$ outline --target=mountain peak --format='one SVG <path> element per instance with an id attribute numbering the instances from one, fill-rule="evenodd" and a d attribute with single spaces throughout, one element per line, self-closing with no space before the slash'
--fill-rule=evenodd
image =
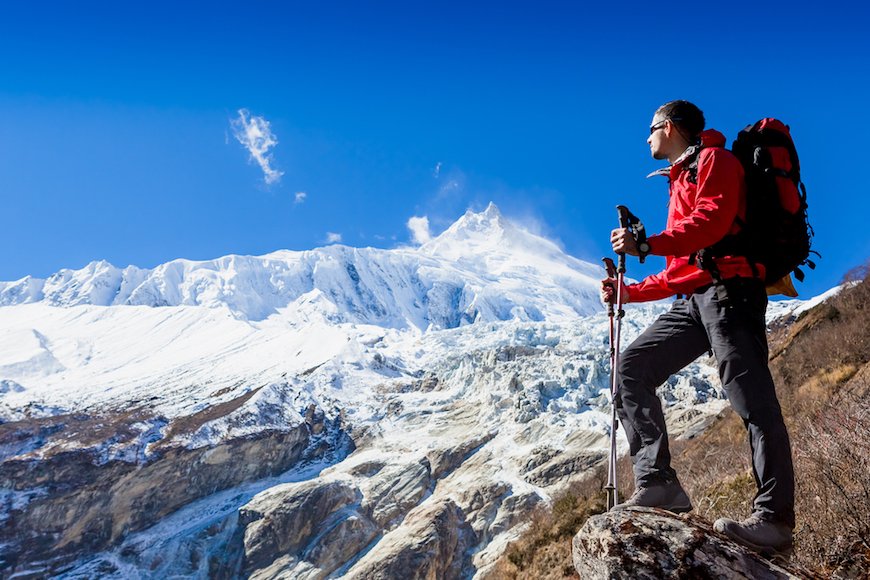
<path id="1" fill-rule="evenodd" d="M 596 292 L 601 268 L 569 257 L 555 244 L 504 217 L 496 205 L 491 203 L 482 211 L 468 211 L 439 236 L 416 249 L 379 250 L 335 245 L 304 252 L 278 252 L 263 256 L 231 256 L 200 262 L 178 259 L 147 270 L 130 266 L 121 270 L 104 261 L 92 262 L 78 270 L 63 270 L 47 278 L 0 282 L 0 306 L 39 302 L 57 306 L 97 305 L 182 306 L 227 307 L 235 316 L 256 322 L 279 313 L 300 324 L 316 320 L 359 322 L 393 328 L 446 328 L 482 320 L 535 319 L 588 314 L 600 309 Z"/>
<path id="2" fill-rule="evenodd" d="M 474 245 L 484 244 L 488 245 L 496 243 L 504 238 L 507 231 L 515 229 L 511 223 L 505 219 L 496 205 L 491 202 L 483 212 L 476 212 L 470 209 L 461 217 L 442 233 L 424 245 L 423 249 L 429 253 L 444 253 L 456 244 L 466 245 L 470 243 Z"/>
<path id="3" fill-rule="evenodd" d="M 492 201 L 483 212 L 476 212 L 470 209 L 446 231 L 442 235 L 451 232 L 455 234 L 462 231 L 471 232 L 501 232 L 509 224 L 495 204 Z"/>

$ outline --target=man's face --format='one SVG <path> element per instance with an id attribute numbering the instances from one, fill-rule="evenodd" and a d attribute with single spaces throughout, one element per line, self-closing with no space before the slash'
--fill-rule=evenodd
<path id="1" fill-rule="evenodd" d="M 647 140 L 653 158 L 659 160 L 668 158 L 667 150 L 670 143 L 670 134 L 672 130 L 671 124 L 661 114 L 656 114 L 653 118 L 650 125 L 650 134 Z"/>

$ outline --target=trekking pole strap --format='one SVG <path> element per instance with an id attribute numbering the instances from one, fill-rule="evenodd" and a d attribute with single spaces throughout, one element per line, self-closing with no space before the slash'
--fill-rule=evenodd
<path id="1" fill-rule="evenodd" d="M 636 244 L 639 248 L 646 243 L 647 238 L 644 224 L 640 219 L 631 212 L 626 206 L 618 205 L 617 210 L 619 218 L 620 227 L 629 230 L 632 234 Z M 620 254 L 620 272 L 625 272 L 625 258 L 624 254 Z M 640 263 L 644 263 L 648 251 L 640 251 L 639 258 Z"/>

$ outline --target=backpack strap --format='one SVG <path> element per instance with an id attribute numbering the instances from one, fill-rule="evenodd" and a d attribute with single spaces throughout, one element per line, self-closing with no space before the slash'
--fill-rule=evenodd
<path id="1" fill-rule="evenodd" d="M 686 167 L 688 174 L 688 181 L 693 184 L 697 184 L 698 168 L 699 164 L 700 152 L 700 148 L 697 153 L 694 156 L 694 157 Z"/>
<path id="2" fill-rule="evenodd" d="M 732 223 L 738 225 L 738 231 L 734 233 L 728 233 L 721 239 L 710 246 L 702 249 L 690 255 L 689 260 L 689 265 L 695 265 L 700 269 L 709 272 L 715 285 L 721 286 L 722 280 L 721 273 L 715 261 L 715 257 L 730 255 L 740 255 L 745 256 L 746 252 L 740 233 L 746 226 L 746 221 L 737 215 Z M 689 174 L 688 178 L 690 182 L 697 185 L 697 177 L 700 160 L 701 146 L 686 167 Z M 760 277 L 757 264 L 746 257 L 755 277 Z"/>

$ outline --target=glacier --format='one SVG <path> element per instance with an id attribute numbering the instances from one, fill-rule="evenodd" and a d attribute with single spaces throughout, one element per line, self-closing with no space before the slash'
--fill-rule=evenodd
<path id="1" fill-rule="evenodd" d="M 439 236 L 421 246 L 385 250 L 335 245 L 303 252 L 280 251 L 262 256 L 229 256 L 209 261 L 177 260 L 149 269 L 98 262 L 43 278 L 0 283 L 0 507 L 0 569 L 5 573 L 49 573 L 62 577 L 141 577 L 364 578 L 406 568 L 412 560 L 422 573 L 479 578 L 527 524 L 530 512 L 605 461 L 609 426 L 608 320 L 597 296 L 603 269 L 568 256 L 555 244 L 512 223 L 492 204 L 482 212 L 469 211 Z M 660 387 L 674 436 L 692 437 L 727 405 L 713 365 L 703 356 Z M 665 304 L 627 305 L 625 345 L 669 306 Z M 776 317 L 796 313 L 804 303 L 794 301 L 777 305 Z M 162 495 L 149 488 L 170 486 Z M 83 466 L 72 475 L 69 463 Z"/>

